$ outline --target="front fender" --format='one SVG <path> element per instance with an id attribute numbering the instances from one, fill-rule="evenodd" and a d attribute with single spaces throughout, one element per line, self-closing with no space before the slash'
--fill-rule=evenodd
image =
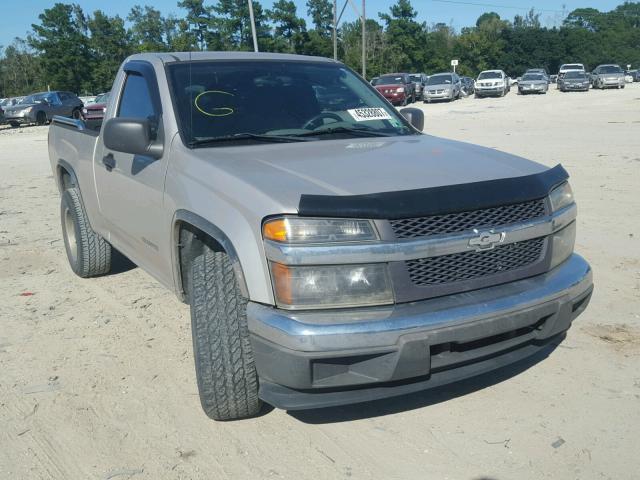
<path id="1" fill-rule="evenodd" d="M 248 298 L 249 294 L 246 279 L 237 250 L 230 239 L 222 230 L 212 223 L 204 218 L 187 210 L 181 209 L 175 212 L 173 223 L 173 233 L 172 231 L 174 249 L 173 253 L 174 269 L 174 281 L 178 285 L 182 285 L 182 276 L 179 250 L 180 246 L 179 243 L 180 227 L 182 223 L 186 223 L 195 227 L 208 235 L 221 245 L 231 260 L 239 287 L 243 295 Z M 176 288 L 176 291 L 181 292 L 183 288 Z"/>

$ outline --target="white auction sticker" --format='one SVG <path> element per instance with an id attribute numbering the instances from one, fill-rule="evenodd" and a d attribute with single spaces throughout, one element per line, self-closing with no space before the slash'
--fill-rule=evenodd
<path id="1" fill-rule="evenodd" d="M 390 120 L 393 118 L 382 108 L 358 108 L 346 110 L 357 122 L 363 121 L 378 120 Z"/>

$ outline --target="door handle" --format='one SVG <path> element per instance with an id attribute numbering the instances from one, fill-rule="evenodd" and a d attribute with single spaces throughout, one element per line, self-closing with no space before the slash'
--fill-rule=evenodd
<path id="1" fill-rule="evenodd" d="M 103 157 L 102 162 L 105 166 L 107 171 L 111 172 L 116 165 L 116 161 L 112 154 L 110 152 L 109 154 Z"/>

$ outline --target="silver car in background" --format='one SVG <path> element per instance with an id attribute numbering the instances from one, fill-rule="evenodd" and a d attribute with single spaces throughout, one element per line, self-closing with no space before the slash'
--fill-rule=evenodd
<path id="1" fill-rule="evenodd" d="M 449 72 L 445 72 L 443 73 L 437 73 L 430 76 L 429 77 L 424 88 L 423 97 L 424 103 L 431 103 L 432 101 L 441 100 L 451 101 L 460 98 L 461 94 L 461 83 L 460 78 L 457 74 Z"/>
<path id="2" fill-rule="evenodd" d="M 558 89 L 563 92 L 572 91 L 588 91 L 590 86 L 590 82 L 586 72 L 576 70 L 567 72 L 563 77 L 558 79 Z"/>
<path id="3" fill-rule="evenodd" d="M 522 95 L 530 93 L 546 94 L 548 90 L 549 81 L 547 77 L 542 73 L 525 73 L 518 83 L 518 93 Z"/>
<path id="4" fill-rule="evenodd" d="M 8 108 L 4 112 L 7 122 L 13 127 L 31 124 L 44 125 L 48 122 L 56 115 L 80 119 L 83 105 L 82 101 L 73 93 L 62 91 L 52 91 L 31 94 L 23 99 L 20 103 Z"/>
<path id="5" fill-rule="evenodd" d="M 625 87 L 625 76 L 624 72 L 620 66 L 616 64 L 605 64 L 597 67 L 591 74 L 591 83 L 593 88 L 605 89 L 608 88 L 616 88 L 620 89 Z"/>

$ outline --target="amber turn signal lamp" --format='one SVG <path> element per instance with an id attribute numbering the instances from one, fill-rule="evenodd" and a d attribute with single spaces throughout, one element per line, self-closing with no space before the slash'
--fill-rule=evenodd
<path id="1" fill-rule="evenodd" d="M 271 269 L 275 292 L 278 302 L 289 305 L 293 305 L 292 292 L 292 273 L 290 268 L 285 265 L 277 263 L 271 263 Z"/>
<path id="2" fill-rule="evenodd" d="M 279 218 L 268 221 L 263 224 L 263 238 L 279 242 L 287 242 L 287 231 L 286 220 L 282 218 Z"/>

